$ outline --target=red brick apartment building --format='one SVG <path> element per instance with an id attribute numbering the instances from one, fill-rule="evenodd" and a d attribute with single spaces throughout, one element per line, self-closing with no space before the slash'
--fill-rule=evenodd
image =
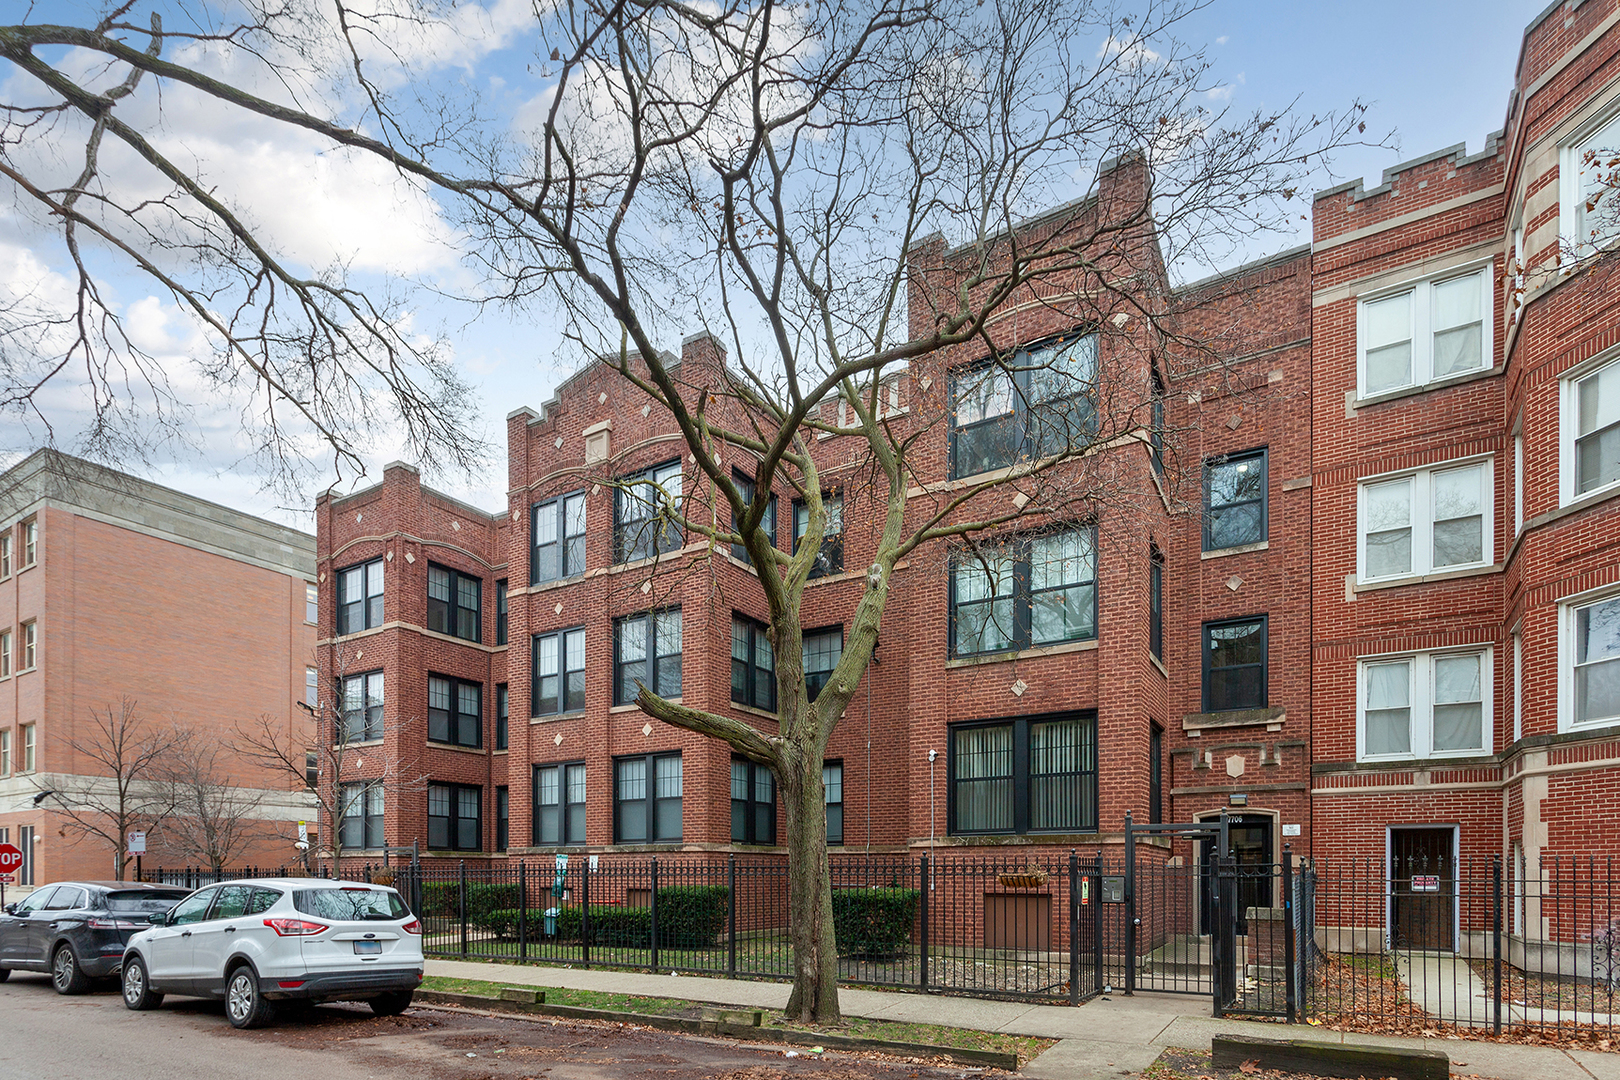
<path id="1" fill-rule="evenodd" d="M 1582 150 L 1620 142 L 1620 3 L 1552 6 L 1528 28 L 1506 125 L 1476 156 L 1456 147 L 1391 168 L 1375 189 L 1353 183 L 1318 195 L 1312 244 L 1176 290 L 1155 281 L 1227 361 L 1229 379 L 1153 371 L 1128 317 L 1028 297 L 992 326 L 998 349 L 1082 348 L 1141 402 L 1140 433 L 1162 421 L 1164 453 L 1193 464 L 1190 492 L 1159 478 L 1155 432 L 1105 451 L 1119 487 L 1146 494 L 1137 510 L 1050 518 L 1003 537 L 997 560 L 1052 566 L 1078 615 L 1059 626 L 991 636 L 969 609 L 989 595 L 994 568 L 954 565 L 943 542 L 919 550 L 896 572 L 877 659 L 834 736 L 826 768 L 832 842 L 846 850 L 1117 850 L 1125 821 L 1189 821 L 1232 812 L 1239 858 L 1270 862 L 1288 843 L 1298 855 L 1408 860 L 1612 851 L 1620 784 L 1620 293 L 1578 238 L 1614 226 L 1613 210 L 1586 211 Z M 375 747 L 343 825 L 356 853 L 420 839 L 429 856 L 486 860 L 561 850 L 759 852 L 780 839 L 770 778 L 718 743 L 651 722 L 630 703 L 636 678 L 689 704 L 772 722 L 760 593 L 746 561 L 669 530 L 627 543 L 638 506 L 600 478 L 641 479 L 708 499 L 667 416 L 603 366 L 567 379 L 546 406 L 508 417 L 509 504 L 492 514 L 423 488 L 410 465 L 391 465 L 377 487 L 317 504 L 323 686 L 346 705 L 352 737 Z M 1025 424 L 1018 398 L 976 383 L 982 345 L 913 365 L 885 396 L 895 424 L 925 424 L 913 497 L 919 504 L 1000 462 L 981 454 L 975 424 Z M 808 674 L 829 671 L 870 561 L 874 515 L 849 489 L 827 567 L 805 594 Z M 701 335 L 682 344 L 681 379 L 699 388 L 723 376 L 722 348 Z M 1129 196 L 1143 175 L 1129 160 L 1104 172 L 1098 199 Z M 859 456 L 834 437 L 815 449 L 832 487 Z M 793 545 L 796 510 L 780 491 L 776 543 Z M 1027 569 L 1005 595 L 1015 610 L 1032 605 Z M 918 250 L 947 276 L 953 255 L 935 240 Z M 379 770 L 402 759 L 418 784 L 392 781 Z M 929 323 L 916 289 L 913 330 Z M 1039 776 L 1034 758 L 1066 764 Z"/>
<path id="2" fill-rule="evenodd" d="M 103 841 L 75 831 L 67 815 L 79 793 L 108 805 L 115 781 L 81 749 L 101 742 L 93 713 L 119 712 L 125 698 L 135 703 L 147 734 L 159 734 L 173 722 L 214 743 L 232 737 L 237 725 L 267 716 L 298 747 L 309 741 L 309 716 L 298 707 L 314 688 L 315 630 L 314 539 L 306 534 L 64 455 L 39 450 L 0 476 L 4 518 L 0 518 L 0 839 L 18 845 L 26 855 L 17 883 L 31 886 L 65 878 L 107 879 L 113 871 L 113 853 Z M 239 855 L 245 861 L 275 864 L 293 861 L 296 821 L 313 818 L 313 806 L 296 779 L 235 761 L 227 779 L 261 796 L 253 811 L 264 839 Z M 161 830 L 152 833 L 146 865 L 175 864 L 178 856 L 162 847 Z"/>

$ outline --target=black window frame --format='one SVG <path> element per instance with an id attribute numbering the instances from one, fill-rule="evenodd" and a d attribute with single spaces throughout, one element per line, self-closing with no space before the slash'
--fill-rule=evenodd
<path id="1" fill-rule="evenodd" d="M 495 719 L 494 750 L 509 750 L 509 729 L 510 703 L 509 684 L 501 683 L 496 685 L 496 714 Z"/>
<path id="2" fill-rule="evenodd" d="M 1096 710 L 1079 710 L 1060 713 L 969 721 L 947 725 L 947 835 L 1053 835 L 1094 833 L 1098 830 L 1100 797 L 1099 776 L 1100 751 L 1098 714 Z M 1081 819 L 1077 824 L 1051 828 L 1031 828 L 1031 729 L 1034 724 L 1077 722 L 1082 723 L 1082 753 L 1089 735 L 1090 767 L 1063 773 L 1044 774 L 1054 776 L 1078 776 L 1087 787 L 1080 802 Z M 970 779 L 1010 781 L 1011 828 L 966 829 L 958 827 L 958 774 L 957 732 L 1000 727 L 1011 727 L 1011 772 L 1002 777 L 983 777 Z M 1088 794 L 1090 819 L 1084 819 Z"/>
<path id="3" fill-rule="evenodd" d="M 842 759 L 826 759 L 823 764 L 824 801 L 826 809 L 827 844 L 831 846 L 842 846 L 844 842 L 844 805 L 843 792 L 844 776 Z M 837 800 L 832 798 L 832 786 L 828 783 L 830 770 L 837 770 Z M 837 807 L 837 828 L 834 830 L 833 807 Z"/>
<path id="4" fill-rule="evenodd" d="M 573 799 L 574 770 L 578 770 L 583 790 L 588 783 L 588 775 L 584 760 L 536 763 L 531 768 L 532 806 L 531 837 L 535 847 L 579 846 L 586 844 L 587 810 L 587 798 Z M 541 797 L 541 773 L 555 770 L 558 795 L 556 817 L 556 839 L 545 836 L 545 815 L 542 807 L 554 804 L 543 803 Z"/>
<path id="5" fill-rule="evenodd" d="M 586 628 L 582 625 L 531 635 L 531 666 L 531 717 L 571 715 L 585 710 L 586 697 Z M 542 642 L 549 639 L 556 640 L 557 672 L 553 675 L 542 676 L 540 669 Z M 573 635 L 579 635 L 578 667 L 569 667 L 568 644 Z M 548 697 L 543 692 L 544 678 L 555 678 L 557 685 L 556 692 Z"/>
<path id="6" fill-rule="evenodd" d="M 443 564 L 429 562 L 427 569 L 428 580 L 427 595 L 427 627 L 429 631 L 476 643 L 482 642 L 482 578 Z M 449 599 L 434 598 L 433 591 L 435 573 L 445 575 L 449 593 Z M 470 608 L 463 603 L 463 585 L 472 585 L 474 604 Z"/>
<path id="7" fill-rule="evenodd" d="M 531 585 L 574 578 L 586 571 L 586 542 L 588 515 L 588 499 L 584 488 L 559 494 L 548 500 L 532 504 L 530 510 L 529 581 Z M 544 545 L 538 543 L 541 514 L 553 514 L 556 539 Z M 541 564 L 541 548 L 554 546 L 556 550 L 550 565 L 555 573 L 544 573 Z M 576 500 L 579 508 L 578 531 L 571 534 L 568 508 Z"/>
<path id="8" fill-rule="evenodd" d="M 824 513 L 829 519 L 830 527 L 832 515 L 827 509 L 828 504 L 836 502 L 838 506 L 837 531 L 825 531 L 820 548 L 808 574 L 809 580 L 842 573 L 844 568 L 842 494 L 837 492 L 823 492 L 822 499 Z M 795 499 L 792 504 L 793 525 L 792 553 L 796 555 L 799 550 L 800 542 L 808 527 L 808 502 L 802 499 Z"/>
<path id="9" fill-rule="evenodd" d="M 495 851 L 506 851 L 509 845 L 510 801 L 509 786 L 499 784 L 496 788 L 496 828 Z"/>
<path id="10" fill-rule="evenodd" d="M 363 850 L 373 850 L 385 846 L 385 817 L 387 796 L 381 780 L 361 780 L 341 783 L 340 787 L 338 825 L 344 849 Z M 382 809 L 374 815 L 369 812 L 369 792 L 377 790 L 381 796 Z M 351 819 L 359 821 L 360 843 L 352 844 L 348 843 Z M 347 809 L 357 801 L 363 811 L 359 814 L 349 814 Z"/>
<path id="11" fill-rule="evenodd" d="M 1164 440 L 1166 387 L 1158 369 L 1155 365 L 1150 372 L 1151 388 L 1149 442 L 1149 451 L 1150 461 L 1156 475 L 1162 477 L 1164 473 Z"/>
<path id="12" fill-rule="evenodd" d="M 1208 458 L 1204 463 L 1202 515 L 1202 550 L 1207 552 L 1227 550 L 1267 542 L 1269 537 L 1269 447 L 1259 447 Z M 1218 508 L 1212 504 L 1215 470 L 1256 460 L 1260 466 L 1259 498 L 1238 500 L 1222 503 Z M 1255 504 L 1259 505 L 1258 537 L 1217 544 L 1212 527 L 1212 520 L 1223 512 Z"/>
<path id="13" fill-rule="evenodd" d="M 1149 567 L 1149 629 L 1148 642 L 1150 653 L 1162 663 L 1164 658 L 1163 644 L 1164 628 L 1163 583 L 1165 558 L 1156 546 L 1150 548 Z"/>
<path id="14" fill-rule="evenodd" d="M 428 742 L 477 749 L 482 747 L 482 684 L 437 673 L 428 673 Z M 434 715 L 437 710 L 432 704 L 434 680 L 441 680 L 450 684 L 450 708 L 446 711 L 444 722 L 449 725 L 445 737 L 435 737 L 434 732 L 436 720 Z M 474 687 L 479 711 L 469 719 L 467 714 L 461 711 L 461 687 Z M 476 740 L 469 743 L 462 737 L 469 723 Z"/>
<path id="15" fill-rule="evenodd" d="M 777 543 L 777 524 L 778 496 L 772 491 L 761 524 L 773 549 Z M 745 505 L 753 503 L 757 486 L 754 479 L 734 469 L 732 478 L 742 494 Z M 733 542 L 731 546 L 731 553 L 733 557 L 751 566 L 753 565 L 745 546 L 739 542 Z M 740 521 L 734 511 L 731 521 L 731 531 L 740 535 L 739 529 Z"/>
<path id="16" fill-rule="evenodd" d="M 1085 414 L 1079 425 L 1081 431 L 1094 437 L 1098 430 L 1095 378 L 1100 366 L 1101 337 L 1095 328 L 1077 328 L 1020 346 L 1009 354 L 964 365 L 950 373 L 950 401 L 948 417 L 948 478 L 953 480 L 1011 467 L 1025 461 L 1085 450 L 1069 441 L 1062 448 L 1051 448 L 1043 443 L 1042 414 L 1062 412 L 1070 403 L 1081 405 Z M 1032 358 L 1037 351 L 1075 345 L 1089 337 L 1092 341 L 1091 372 L 1083 389 L 1037 401 L 1037 372 L 1047 371 L 1047 360 Z M 993 371 L 1009 377 L 1012 411 L 964 425 L 957 423 L 964 388 L 977 385 Z M 982 454 L 964 462 L 963 433 L 1005 425 L 1005 459 L 985 460 Z"/>
<path id="17" fill-rule="evenodd" d="M 1206 621 L 1201 630 L 1201 704 L 1203 713 L 1244 711 L 1253 709 L 1266 708 L 1269 700 L 1269 620 L 1267 615 L 1261 614 Z M 1243 626 L 1257 624 L 1259 629 L 1261 660 L 1257 663 L 1230 664 L 1215 668 L 1212 664 L 1213 640 L 1211 631 Z M 1242 668 L 1259 668 L 1259 701 L 1255 703 L 1212 705 L 1211 672 L 1235 670 Z"/>
<path id="18" fill-rule="evenodd" d="M 730 786 L 731 796 L 731 841 L 735 844 L 775 846 L 777 842 L 777 815 L 776 811 L 777 787 L 774 772 L 771 767 L 734 755 L 731 760 Z M 739 768 L 741 770 L 744 795 L 738 799 Z M 769 788 L 768 798 L 762 796 L 760 785 L 762 780 Z"/>
<path id="19" fill-rule="evenodd" d="M 427 803 L 428 813 L 427 846 L 429 850 L 470 851 L 483 851 L 483 806 L 481 785 L 431 781 L 427 786 Z M 474 843 L 469 846 L 461 841 L 463 817 L 460 805 L 460 796 L 464 791 L 476 794 L 477 810 L 473 822 Z M 449 794 L 449 815 L 435 815 L 432 811 L 434 789 L 446 790 Z M 447 844 L 439 845 L 434 843 L 435 820 L 445 821 Z"/>
<path id="20" fill-rule="evenodd" d="M 496 581 L 496 609 L 495 642 L 496 646 L 508 645 L 509 618 L 509 580 L 504 578 Z"/>
<path id="21" fill-rule="evenodd" d="M 770 642 L 767 625 L 734 611 L 731 626 L 731 703 L 775 713 L 777 703 L 775 651 Z M 770 656 L 769 669 L 760 667 L 761 656 Z M 739 643 L 746 655 L 738 657 Z M 739 670 L 743 684 L 739 692 Z M 743 633 L 743 642 L 739 642 L 739 632 Z"/>
<path id="22" fill-rule="evenodd" d="M 1163 824 L 1163 727 L 1155 722 L 1150 722 L 1149 743 L 1148 824 Z"/>
<path id="23" fill-rule="evenodd" d="M 682 762 L 681 751 L 664 752 L 615 757 L 613 767 L 613 790 L 614 844 L 656 844 L 681 842 L 683 835 L 657 835 L 659 818 L 657 811 L 660 803 L 676 802 L 682 804 L 680 818 L 684 833 L 684 762 L 681 768 L 682 795 L 672 796 L 657 796 L 657 764 L 659 760 L 672 759 Z M 638 760 L 644 762 L 645 793 L 641 798 L 621 799 L 621 769 L 625 764 Z M 625 818 L 628 813 L 644 814 L 645 836 L 626 840 L 624 830 Z"/>
<path id="24" fill-rule="evenodd" d="M 806 689 L 810 702 L 815 702 L 824 688 L 837 664 L 841 660 L 844 643 L 844 627 L 840 624 L 835 626 L 819 628 L 803 632 L 801 641 Z M 819 667 L 812 669 L 810 663 L 812 639 L 832 636 L 836 632 L 838 647 L 832 662 L 832 666 L 824 669 Z"/>
<path id="25" fill-rule="evenodd" d="M 682 653 L 658 653 L 659 643 L 658 626 L 662 618 L 672 616 L 684 643 L 684 629 L 679 606 L 645 611 L 614 619 L 613 664 L 613 704 L 618 705 L 633 704 L 636 695 L 628 692 L 625 678 L 631 665 L 642 665 L 641 677 L 631 676 L 635 682 L 648 686 L 666 700 L 681 696 Z M 623 652 L 626 628 L 638 619 L 645 620 L 644 656 L 638 660 L 624 660 Z M 660 688 L 660 681 L 666 675 L 672 663 L 675 673 L 673 694 Z"/>
<path id="26" fill-rule="evenodd" d="M 355 742 L 368 742 L 384 738 L 384 721 L 383 714 L 386 703 L 386 678 L 382 669 L 344 676 L 340 683 L 340 714 L 336 742 L 343 745 Z M 362 706 L 358 709 L 349 708 L 351 684 L 358 684 Z M 374 679 L 382 692 L 374 706 L 368 693 Z M 354 714 L 358 712 L 362 714 L 357 735 Z"/>
<path id="27" fill-rule="evenodd" d="M 385 607 L 386 571 L 385 560 L 380 556 L 335 571 L 336 586 L 334 590 L 336 635 L 342 636 L 374 629 L 382 625 L 386 619 Z M 349 575 L 358 570 L 360 572 L 362 595 L 357 601 L 347 596 Z M 376 568 L 379 590 L 374 594 L 370 591 L 372 568 Z M 360 614 L 360 625 L 355 627 L 350 611 L 351 607 Z"/>
<path id="28" fill-rule="evenodd" d="M 676 458 L 619 478 L 614 497 L 614 564 L 618 565 L 665 554 L 679 550 L 683 544 L 683 529 L 673 516 L 679 513 L 678 500 L 684 493 L 684 478 L 681 458 Z M 656 497 L 662 498 L 660 476 L 666 483 L 673 469 L 673 475 L 682 479 L 682 490 L 670 506 L 659 506 L 644 517 L 630 521 L 625 518 L 625 512 L 633 501 L 651 508 L 653 502 L 634 493 L 633 488 L 649 484 Z"/>
<path id="29" fill-rule="evenodd" d="M 961 551 L 954 556 L 948 575 L 948 651 L 951 658 L 989 655 L 1098 639 L 1098 563 L 1097 530 L 1095 524 L 1078 524 L 1024 535 L 1005 543 Z M 1031 583 L 1031 552 L 1035 540 L 1072 532 L 1089 533 L 1091 560 L 1091 578 L 1073 584 L 1039 590 L 1044 593 L 1070 588 L 1090 588 L 1090 632 L 1058 641 L 1035 642 L 1033 635 L 1033 608 L 1035 592 Z M 1006 552 L 1012 555 L 1012 631 L 1008 644 L 972 651 L 963 651 L 958 640 L 958 610 L 962 605 L 994 604 L 996 598 L 962 601 L 958 597 L 958 571 L 982 565 L 982 559 L 1001 556 Z"/>

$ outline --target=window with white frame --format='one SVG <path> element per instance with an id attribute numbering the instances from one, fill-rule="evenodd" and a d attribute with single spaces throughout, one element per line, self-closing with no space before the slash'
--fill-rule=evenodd
<path id="1" fill-rule="evenodd" d="M 1419 471 L 1396 476 L 1362 481 L 1358 502 L 1358 578 L 1363 582 L 1490 565 L 1494 557 L 1492 462 L 1488 459 L 1464 465 Z"/>
<path id="2" fill-rule="evenodd" d="M 1565 502 L 1620 485 L 1620 359 L 1614 359 L 1600 367 L 1563 381 L 1564 415 L 1562 449 Z"/>
<path id="3" fill-rule="evenodd" d="M 36 725 L 32 723 L 20 726 L 21 756 L 19 771 L 27 773 L 35 772 L 36 765 Z"/>
<path id="4" fill-rule="evenodd" d="M 1490 367 L 1491 354 L 1492 275 L 1488 266 L 1436 280 L 1423 281 L 1392 292 L 1362 300 L 1358 307 L 1359 396 L 1369 397 L 1413 387 Z"/>
<path id="5" fill-rule="evenodd" d="M 23 568 L 33 567 L 37 560 L 38 525 L 36 520 L 24 521 L 21 527 L 23 556 L 22 563 Z"/>
<path id="6" fill-rule="evenodd" d="M 319 593 L 317 585 L 313 583 L 306 583 L 306 609 L 305 622 L 312 624 L 318 623 L 319 614 Z"/>
<path id="7" fill-rule="evenodd" d="M 1611 595 L 1590 602 L 1566 604 L 1563 609 L 1563 631 L 1560 650 L 1560 670 L 1563 705 L 1560 728 L 1620 724 L 1620 595 Z"/>
<path id="8" fill-rule="evenodd" d="M 1524 439 L 1521 431 L 1514 434 L 1514 515 L 1515 537 L 1523 531 L 1524 523 Z"/>
<path id="9" fill-rule="evenodd" d="M 13 654 L 12 649 L 12 631 L 8 629 L 0 633 L 0 678 L 9 677 L 12 673 Z"/>
<path id="10" fill-rule="evenodd" d="M 9 577 L 12 572 L 12 538 L 9 532 L 0 536 L 0 578 Z"/>
<path id="11" fill-rule="evenodd" d="M 1560 154 L 1561 233 L 1570 246 L 1570 253 L 1582 258 L 1620 238 L 1620 111 L 1616 111 L 1562 148 Z"/>
<path id="12" fill-rule="evenodd" d="M 1476 755 L 1489 751 L 1491 734 L 1490 649 L 1466 651 L 1421 653 L 1402 656 L 1367 658 L 1360 661 L 1358 677 L 1358 760 L 1368 760 Z"/>
<path id="13" fill-rule="evenodd" d="M 36 620 L 22 624 L 21 656 L 18 671 L 28 671 L 34 669 L 36 665 L 38 642 L 38 629 Z"/>
<path id="14" fill-rule="evenodd" d="M 306 677 L 304 703 L 312 708 L 316 707 L 319 703 L 318 698 L 318 668 L 306 666 Z"/>
<path id="15" fill-rule="evenodd" d="M 11 750 L 11 732 L 10 728 L 0 729 L 0 776 L 10 776 L 12 769 Z"/>

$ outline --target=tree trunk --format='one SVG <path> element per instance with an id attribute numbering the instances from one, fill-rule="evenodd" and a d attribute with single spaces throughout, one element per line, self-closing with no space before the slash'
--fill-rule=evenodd
<path id="1" fill-rule="evenodd" d="M 832 915 L 830 877 L 827 856 L 824 792 L 820 755 L 805 755 L 777 778 L 782 789 L 787 831 L 790 934 L 795 956 L 794 984 L 786 1011 L 789 1020 L 800 1022 L 835 1023 L 841 1019 L 838 996 L 838 960 Z"/>

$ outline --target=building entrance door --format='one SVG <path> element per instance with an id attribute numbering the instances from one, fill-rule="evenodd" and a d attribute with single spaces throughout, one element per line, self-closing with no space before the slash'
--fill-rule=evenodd
<path id="1" fill-rule="evenodd" d="M 1390 833 L 1391 945 L 1395 948 L 1449 951 L 1455 949 L 1454 924 L 1456 883 L 1453 828 L 1393 828 Z"/>
<path id="2" fill-rule="evenodd" d="M 1229 817 L 1228 835 L 1231 853 L 1237 865 L 1236 932 L 1239 936 L 1248 934 L 1247 911 L 1250 907 L 1270 907 L 1274 905 L 1273 888 L 1273 819 L 1269 816 L 1242 815 Z M 1201 891 L 1201 926 L 1204 933 L 1210 933 L 1214 923 L 1214 875 L 1218 840 L 1214 836 L 1200 840 L 1200 864 L 1203 887 Z"/>

